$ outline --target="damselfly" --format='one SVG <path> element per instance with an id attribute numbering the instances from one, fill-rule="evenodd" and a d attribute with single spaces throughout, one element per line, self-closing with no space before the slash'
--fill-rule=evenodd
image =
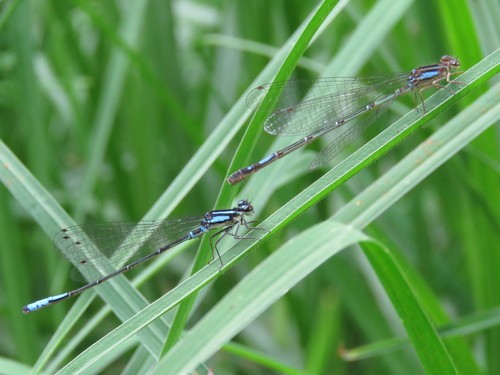
<path id="1" fill-rule="evenodd" d="M 247 105 L 254 110 L 270 112 L 273 99 L 281 94 L 282 106 L 269 115 L 264 124 L 265 131 L 274 135 L 297 136 L 305 137 L 283 149 L 275 152 L 261 160 L 231 174 L 226 180 L 231 184 L 236 184 L 259 170 L 311 142 L 324 134 L 332 132 L 334 140 L 312 161 L 311 168 L 319 167 L 333 158 L 362 133 L 364 129 L 376 119 L 378 115 L 398 97 L 413 91 L 420 96 L 424 112 L 422 90 L 430 87 L 445 88 L 454 94 L 452 90 L 439 84 L 443 80 L 449 83 L 463 84 L 461 82 L 450 80 L 451 74 L 460 73 L 451 71 L 460 66 L 459 59 L 449 56 L 443 56 L 437 64 L 415 68 L 409 73 L 400 73 L 361 78 L 324 78 L 308 81 L 292 81 L 277 82 L 260 86 L 251 91 L 247 98 Z"/>
<path id="2" fill-rule="evenodd" d="M 24 313 L 29 313 L 77 295 L 114 277 L 129 270 L 137 265 L 158 255 L 188 240 L 197 238 L 216 228 L 220 229 L 209 238 L 212 246 L 212 260 L 217 255 L 222 263 L 217 247 L 223 236 L 230 235 L 237 239 L 246 238 L 239 235 L 238 231 L 241 225 L 248 229 L 263 229 L 250 227 L 245 219 L 245 215 L 253 214 L 253 206 L 246 200 L 240 200 L 237 207 L 231 209 L 210 211 L 201 217 L 194 217 L 153 221 L 143 221 L 136 223 L 123 222 L 94 224 L 68 227 L 59 231 L 54 238 L 54 243 L 63 253 L 69 261 L 78 266 L 73 271 L 72 277 L 78 281 L 83 278 L 89 283 L 79 288 L 62 294 L 45 298 L 27 305 L 22 308 Z M 212 239 L 220 235 L 214 243 Z"/>

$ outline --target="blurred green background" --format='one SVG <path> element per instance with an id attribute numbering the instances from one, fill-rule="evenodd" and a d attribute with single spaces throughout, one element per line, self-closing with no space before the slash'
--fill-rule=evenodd
<path id="1" fill-rule="evenodd" d="M 19 181 L 12 181 L 3 172 L 0 193 L 0 358 L 2 373 L 27 373 L 38 359 L 37 371 L 54 372 L 125 320 L 109 313 L 87 332 L 84 327 L 104 308 L 100 297 L 72 319 L 73 329 L 54 336 L 75 300 L 70 300 L 24 317 L 20 307 L 37 299 L 79 286 L 68 277 L 71 266 L 52 245 L 52 235 L 61 227 L 77 223 L 201 215 L 212 209 L 232 207 L 233 199 L 249 198 L 255 205 L 256 219 L 265 219 L 325 173 L 328 167 L 309 172 L 306 161 L 321 148 L 323 140 L 277 163 L 274 172 L 261 172 L 268 180 L 294 166 L 294 160 L 306 159 L 286 182 L 260 186 L 250 180 L 237 187 L 224 186 L 227 174 L 268 154 L 275 137 L 259 132 L 258 142 L 241 145 L 243 163 L 229 167 L 245 129 L 248 113 L 240 100 L 271 59 L 312 12 L 318 3 L 298 0 L 208 1 L 53 1 L 10 1 L 0 4 L 0 74 L 2 169 L 8 171 L 11 157 L 18 158 L 37 180 L 18 174 Z M 484 312 L 477 329 L 465 339 L 475 373 L 500 373 L 500 329 L 496 328 L 500 303 L 500 229 L 499 128 L 495 125 L 412 190 L 367 228 L 367 232 L 390 248 L 426 285 L 422 288 L 435 297 L 452 322 Z M 198 369 L 205 374 L 211 367 L 215 374 L 419 374 L 425 372 L 411 346 L 395 341 L 385 353 L 382 344 L 365 358 L 347 358 L 350 349 L 406 335 L 394 310 L 359 249 L 351 249 L 325 262 L 248 326 L 233 341 L 239 345 L 224 347 Z M 349 76 L 404 71 L 435 62 L 444 54 L 458 56 L 465 71 L 500 47 L 498 1 L 354 1 L 338 2 L 320 34 L 293 70 L 295 77 L 314 78 L 328 70 L 328 75 Z M 421 131 L 327 196 L 228 270 L 200 296 L 186 328 L 191 327 L 257 265 L 289 239 L 328 218 L 490 87 L 486 84 L 437 117 Z M 151 302 L 172 289 L 189 269 L 199 243 L 193 240 L 169 265 L 158 269 L 140 290 Z M 143 354 L 138 342 L 131 340 L 130 347 L 90 373 L 120 373 L 139 368 L 133 360 L 142 352 L 145 371 L 156 359 Z M 380 122 L 383 127 L 415 107 L 412 95 L 397 101 Z M 49 202 L 35 187 L 35 180 L 55 199 Z M 59 357 L 67 341 L 81 334 L 70 350 Z M 223 125 L 231 110 L 240 121 Z M 206 146 L 212 159 L 196 152 Z M 71 215 L 53 214 L 61 206 Z"/>

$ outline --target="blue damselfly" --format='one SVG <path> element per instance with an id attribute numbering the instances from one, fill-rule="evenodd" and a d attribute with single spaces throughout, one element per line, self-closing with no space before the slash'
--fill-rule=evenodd
<path id="1" fill-rule="evenodd" d="M 72 277 L 78 281 L 87 280 L 87 284 L 74 290 L 39 300 L 23 307 L 23 313 L 29 313 L 77 295 L 114 277 L 186 241 L 199 237 L 216 228 L 220 229 L 210 237 L 212 248 L 212 259 L 216 253 L 222 263 L 217 246 L 224 236 L 230 235 L 237 239 L 246 238 L 239 235 L 238 231 L 241 225 L 248 229 L 263 229 L 249 226 L 244 216 L 253 214 L 253 206 L 246 200 L 240 200 L 237 207 L 231 209 L 211 211 L 200 217 L 194 217 L 153 221 L 103 223 L 68 227 L 57 232 L 54 238 L 54 243 L 63 253 L 69 261 L 78 266 L 73 271 Z M 214 243 L 212 239 L 220 235 Z"/>
<path id="2" fill-rule="evenodd" d="M 419 95 L 424 112 L 422 91 L 428 87 L 445 88 L 454 94 L 452 90 L 439 84 L 443 80 L 449 83 L 463 84 L 461 82 L 450 80 L 451 74 L 460 73 L 451 71 L 460 66 L 459 59 L 446 55 L 441 58 L 439 63 L 415 68 L 409 73 L 388 74 L 363 78 L 323 78 L 307 81 L 293 80 L 273 83 L 260 86 L 251 91 L 247 98 L 247 105 L 256 111 L 265 111 L 270 112 L 274 97 L 280 96 L 281 105 L 268 116 L 264 124 L 265 131 L 273 135 L 296 136 L 304 136 L 303 138 L 281 150 L 277 151 L 261 160 L 231 174 L 227 179 L 230 184 L 234 185 L 268 165 L 302 147 L 323 135 L 332 132 L 334 140 L 318 154 L 311 164 L 311 168 L 319 167 L 332 159 L 363 132 L 369 124 L 373 123 L 380 113 L 399 97 L 410 92 L 414 92 Z"/>

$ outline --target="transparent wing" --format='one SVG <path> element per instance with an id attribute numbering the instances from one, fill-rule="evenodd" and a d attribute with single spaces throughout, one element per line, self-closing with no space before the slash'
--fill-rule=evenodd
<path id="1" fill-rule="evenodd" d="M 337 156 L 363 134 L 364 132 L 379 116 L 391 102 L 386 102 L 370 112 L 367 113 L 341 127 L 334 129 L 331 133 L 334 139 L 328 146 L 321 150 L 311 163 L 310 167 L 313 169 L 322 166 Z"/>
<path id="2" fill-rule="evenodd" d="M 408 73 L 397 73 L 364 78 L 322 78 L 315 80 L 296 80 L 277 82 L 260 86 L 250 92 L 247 98 L 246 102 L 249 107 L 257 111 L 270 111 L 275 108 L 272 104 L 274 98 L 279 95 L 280 99 L 276 108 L 267 118 L 264 125 L 266 131 L 273 135 L 296 136 L 303 136 L 316 132 L 329 126 L 337 121 L 343 120 L 360 109 L 382 97 L 392 94 L 398 89 L 407 86 Z"/>
<path id="3" fill-rule="evenodd" d="M 107 274 L 135 261 L 184 236 L 194 229 L 200 226 L 203 217 L 192 217 L 188 218 L 152 221 L 130 222 L 117 222 L 93 224 L 69 227 L 61 230 L 54 236 L 54 245 L 59 248 L 70 262 L 79 266 L 72 271 L 72 278 L 78 281 L 85 281 L 92 282 Z M 94 265 L 107 271 L 98 271 Z"/>

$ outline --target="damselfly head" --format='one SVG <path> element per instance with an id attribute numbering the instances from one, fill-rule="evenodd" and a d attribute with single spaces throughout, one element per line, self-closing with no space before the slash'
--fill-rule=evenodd
<path id="1" fill-rule="evenodd" d="M 241 211 L 245 213 L 253 213 L 253 207 L 249 201 L 247 200 L 240 200 L 238 203 L 238 207 L 240 210 Z"/>
<path id="2" fill-rule="evenodd" d="M 459 67 L 460 65 L 460 63 L 458 59 L 454 57 L 447 55 L 443 55 L 440 60 L 440 64 L 441 64 L 448 67 Z"/>

